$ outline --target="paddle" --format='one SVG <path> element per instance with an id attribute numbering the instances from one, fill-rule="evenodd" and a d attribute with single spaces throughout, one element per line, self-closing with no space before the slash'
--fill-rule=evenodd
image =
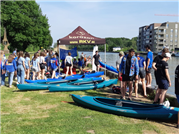
<path id="1" fill-rule="evenodd" d="M 88 84 L 93 83 L 97 84 L 97 82 L 103 82 L 105 80 L 98 80 L 94 81 L 86 82 L 77 83 L 73 83 L 73 85 L 77 85 Z"/>
<path id="2" fill-rule="evenodd" d="M 75 79 L 71 80 L 66 80 L 53 82 L 46 82 L 44 83 L 49 84 L 62 83 L 75 81 L 78 79 Z"/>

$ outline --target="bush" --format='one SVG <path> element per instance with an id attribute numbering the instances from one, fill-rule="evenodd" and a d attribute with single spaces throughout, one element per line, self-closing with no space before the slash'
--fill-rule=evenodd
<path id="1" fill-rule="evenodd" d="M 33 49 L 33 45 L 31 44 L 24 50 L 27 52 L 33 52 L 34 50 Z"/>

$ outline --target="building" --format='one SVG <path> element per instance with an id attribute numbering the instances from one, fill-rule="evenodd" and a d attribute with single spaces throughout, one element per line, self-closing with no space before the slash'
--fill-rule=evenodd
<path id="1" fill-rule="evenodd" d="M 147 26 L 145 26 L 139 27 L 139 33 L 137 43 L 137 47 L 138 51 L 145 51 L 145 47 L 146 45 L 150 45 L 151 46 L 151 50 L 155 52 L 158 52 L 162 50 L 163 46 L 168 46 L 170 51 L 177 49 L 175 48 L 179 48 L 179 23 L 177 22 L 165 22 L 163 23 L 153 23 Z"/>
<path id="2" fill-rule="evenodd" d="M 113 51 L 117 51 L 122 49 L 119 47 L 113 47 Z"/>

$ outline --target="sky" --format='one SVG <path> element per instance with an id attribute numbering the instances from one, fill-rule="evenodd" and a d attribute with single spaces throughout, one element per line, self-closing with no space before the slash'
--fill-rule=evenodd
<path id="1" fill-rule="evenodd" d="M 136 1 L 129 1 L 111 0 L 113 1 L 105 0 L 72 0 L 51 0 L 53 1 L 47 0 L 35 0 L 40 5 L 43 15 L 46 15 L 49 21 L 50 29 L 53 40 L 53 45 L 59 39 L 64 37 L 71 33 L 75 29 L 80 26 L 86 30 L 86 31 L 94 36 L 102 38 L 113 37 L 122 37 L 129 38 L 138 37 L 139 27 L 153 23 L 161 23 L 169 21 L 170 22 L 179 22 L 179 3 L 175 0 L 168 2 L 164 0 L 156 2 L 157 1 L 149 1 L 141 2 L 140 0 Z M 158 16 L 161 15 L 169 15 L 167 16 Z M 171 17 L 170 15 L 175 15 Z"/>

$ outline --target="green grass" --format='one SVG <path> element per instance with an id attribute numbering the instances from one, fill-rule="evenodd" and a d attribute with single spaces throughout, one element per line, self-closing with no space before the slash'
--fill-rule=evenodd
<path id="1" fill-rule="evenodd" d="M 46 90 L 40 91 L 15 92 L 12 91 L 17 90 L 13 85 L 13 88 L 3 87 L 1 89 L 1 134 L 27 134 L 44 133 L 77 134 L 85 134 L 89 130 L 93 131 L 97 134 L 109 134 L 132 133 L 136 133 L 141 134 L 145 131 L 149 132 L 162 133 L 160 129 L 148 120 L 137 119 L 110 114 L 84 108 L 74 103 L 65 103 L 61 101 L 73 102 L 73 101 L 69 94 L 75 94 L 97 96 L 105 96 L 105 90 L 95 90 L 72 92 L 57 92 L 51 93 Z"/>

